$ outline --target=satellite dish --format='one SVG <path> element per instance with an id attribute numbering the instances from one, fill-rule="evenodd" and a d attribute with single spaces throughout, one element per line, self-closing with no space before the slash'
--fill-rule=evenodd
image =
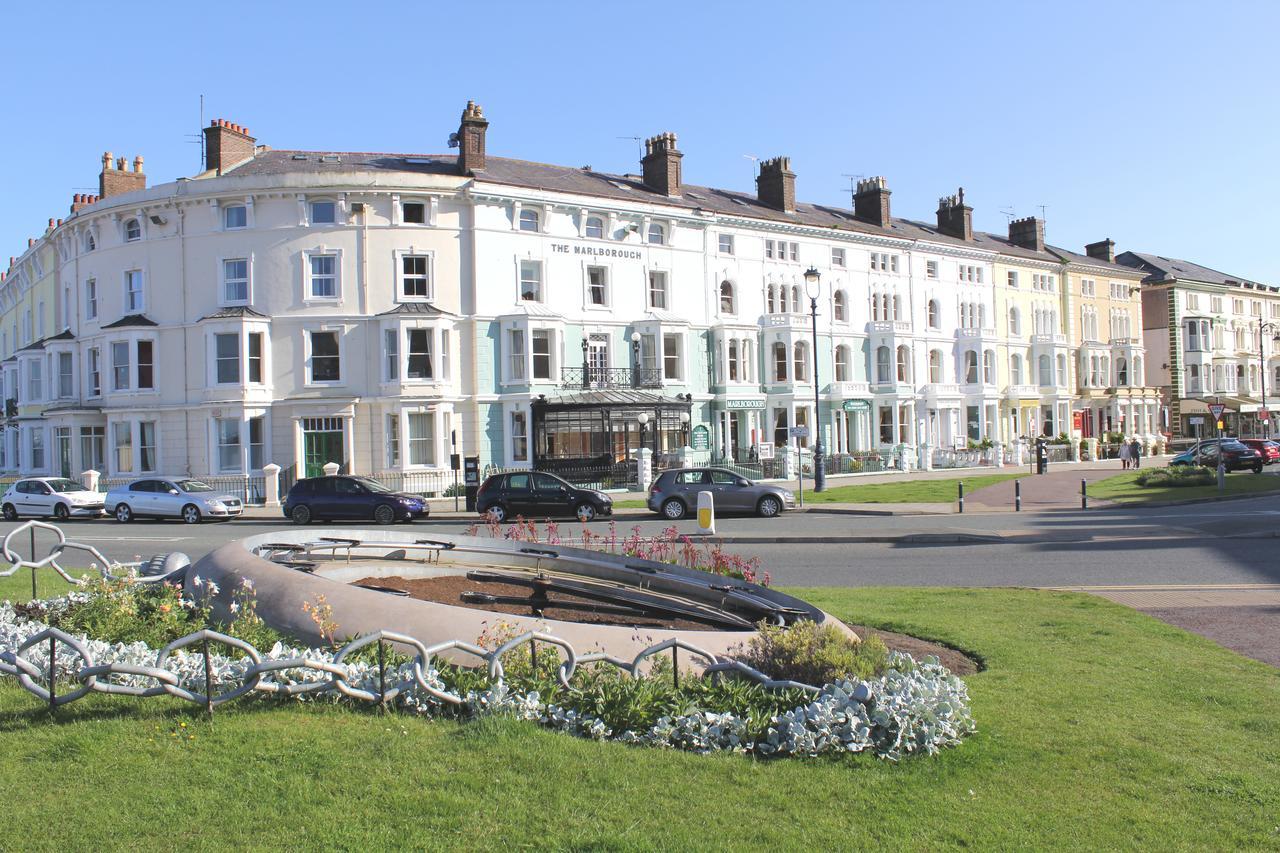
<path id="1" fill-rule="evenodd" d="M 460 144 L 458 133 L 455 132 L 450 134 L 449 138 L 447 143 L 449 148 L 458 148 Z"/>

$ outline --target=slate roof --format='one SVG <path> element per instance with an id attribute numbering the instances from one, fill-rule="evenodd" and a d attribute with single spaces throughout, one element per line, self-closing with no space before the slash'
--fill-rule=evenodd
<path id="1" fill-rule="evenodd" d="M 17 352 L 39 351 L 44 349 L 47 343 L 55 341 L 75 340 L 74 335 L 68 330 L 64 330 L 56 335 L 47 336 L 17 350 Z"/>
<path id="2" fill-rule="evenodd" d="M 228 319 L 232 319 L 248 317 L 266 319 L 268 315 L 262 313 L 248 306 L 233 306 L 219 309 L 218 311 L 201 318 L 196 322 L 201 322 L 205 320 Z"/>
<path id="3" fill-rule="evenodd" d="M 851 209 L 797 202 L 795 214 L 768 207 L 750 193 L 685 184 L 679 197 L 668 197 L 645 186 L 640 175 L 599 172 L 586 167 L 577 168 L 492 156 L 486 158 L 486 169 L 476 171 L 475 181 L 657 205 L 815 227 L 835 229 L 904 240 L 918 240 L 989 251 L 1057 264 L 1065 260 L 1124 271 L 1122 266 L 1050 246 L 1043 253 L 1019 247 L 999 235 L 975 231 L 973 240 L 966 241 L 941 233 L 933 223 L 894 217 L 886 228 L 856 219 Z M 354 152 L 314 152 L 291 150 L 267 150 L 223 174 L 237 176 L 274 175 L 355 171 L 448 176 L 460 179 L 455 155 Z"/>
<path id="4" fill-rule="evenodd" d="M 1243 282 L 1255 283 L 1249 279 L 1239 276 L 1230 275 L 1207 267 L 1184 260 L 1151 254 L 1127 251 L 1117 256 L 1117 261 L 1126 265 L 1148 273 L 1147 280 L 1154 282 L 1174 279 L 1191 280 L 1209 283 L 1239 286 Z"/>
<path id="5" fill-rule="evenodd" d="M 435 317 L 444 316 L 456 316 L 425 302 L 408 302 L 401 303 L 389 310 L 381 313 L 376 316 L 392 316 L 415 315 Z"/>
<path id="6" fill-rule="evenodd" d="M 153 327 L 158 325 L 158 323 L 141 314 L 127 315 L 112 323 L 102 326 L 102 329 L 110 329 L 132 327 Z"/>

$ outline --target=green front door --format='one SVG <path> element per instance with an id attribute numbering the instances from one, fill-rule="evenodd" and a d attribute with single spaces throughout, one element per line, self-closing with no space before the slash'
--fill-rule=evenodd
<path id="1" fill-rule="evenodd" d="M 323 466 L 332 461 L 340 466 L 345 464 L 344 449 L 344 436 L 341 418 L 305 418 L 303 421 L 304 477 L 315 477 L 324 475 Z"/>

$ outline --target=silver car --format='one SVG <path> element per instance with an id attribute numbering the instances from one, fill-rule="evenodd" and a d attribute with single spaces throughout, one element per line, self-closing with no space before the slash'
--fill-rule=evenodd
<path id="1" fill-rule="evenodd" d="M 712 493 L 715 511 L 751 513 L 764 517 L 774 517 L 784 510 L 795 508 L 795 498 L 790 490 L 778 485 L 753 482 L 729 470 L 720 468 L 687 468 L 664 471 L 653 483 L 647 501 L 648 508 L 670 519 L 680 519 L 697 508 L 698 492 L 705 491 Z"/>
<path id="2" fill-rule="evenodd" d="M 120 522 L 129 522 L 137 518 L 180 518 L 188 524 L 198 523 L 206 518 L 226 520 L 237 517 L 243 513 L 243 503 L 239 497 L 219 493 L 201 481 L 189 478 L 144 478 L 112 489 L 107 493 L 104 503 L 106 512 Z"/>
<path id="3" fill-rule="evenodd" d="M 96 517 L 101 515 L 103 510 L 103 497 L 100 493 L 87 490 L 79 481 L 58 477 L 33 477 L 19 480 L 12 484 L 0 499 L 5 520 L 15 520 L 22 516 L 42 517 L 51 515 L 59 521 L 74 517 Z"/>

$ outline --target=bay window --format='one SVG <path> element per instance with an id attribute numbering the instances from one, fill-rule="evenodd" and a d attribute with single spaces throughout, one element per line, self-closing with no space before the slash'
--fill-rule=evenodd
<path id="1" fill-rule="evenodd" d="M 409 464 L 417 466 L 433 466 L 436 460 L 435 449 L 435 416 L 433 412 L 417 412 L 408 414 L 408 434 Z"/>

